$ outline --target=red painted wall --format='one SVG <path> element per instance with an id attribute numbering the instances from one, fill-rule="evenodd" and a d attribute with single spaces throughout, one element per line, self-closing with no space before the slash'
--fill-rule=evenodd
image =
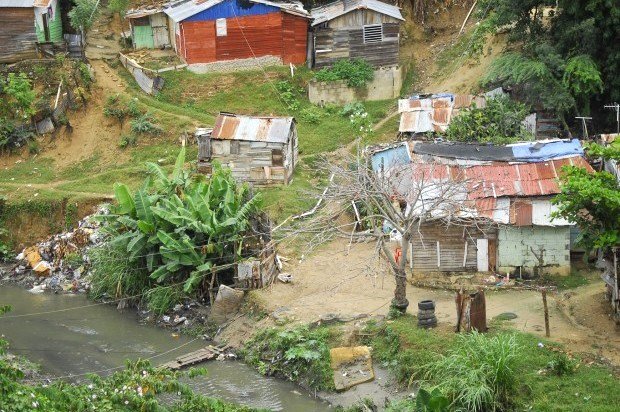
<path id="1" fill-rule="evenodd" d="M 216 36 L 215 21 L 208 21 L 186 22 L 180 24 L 180 34 L 177 38 L 178 55 L 188 63 L 205 63 L 226 60 L 241 59 L 271 55 L 281 57 L 285 63 L 301 64 L 305 62 L 306 56 L 306 44 L 308 25 L 308 19 L 280 12 L 263 15 L 249 16 L 227 19 L 227 36 Z"/>

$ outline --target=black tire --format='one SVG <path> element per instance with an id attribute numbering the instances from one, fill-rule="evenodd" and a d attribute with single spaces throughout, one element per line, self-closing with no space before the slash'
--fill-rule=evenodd
<path id="1" fill-rule="evenodd" d="M 432 319 L 436 319 L 436 316 L 433 314 L 429 314 L 431 315 L 418 315 L 418 320 L 425 320 Z"/>
<path id="2" fill-rule="evenodd" d="M 433 309 L 420 309 L 422 310 L 418 310 L 418 316 L 420 317 L 422 316 L 433 315 L 435 314 L 435 310 Z"/>
<path id="3" fill-rule="evenodd" d="M 423 300 L 418 303 L 418 308 L 422 310 L 433 310 L 435 309 L 435 305 L 434 301 L 430 300 Z"/>
<path id="4" fill-rule="evenodd" d="M 437 326 L 437 322 L 435 321 L 436 322 L 422 324 L 418 324 L 418 327 L 421 328 L 432 328 Z"/>
<path id="5" fill-rule="evenodd" d="M 418 320 L 418 325 L 424 325 L 433 324 L 437 324 L 437 319 L 435 318 L 431 318 L 429 319 L 422 319 Z"/>

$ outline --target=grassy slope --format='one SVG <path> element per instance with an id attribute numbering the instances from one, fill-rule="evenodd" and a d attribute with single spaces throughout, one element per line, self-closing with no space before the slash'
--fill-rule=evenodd
<path id="1" fill-rule="evenodd" d="M 559 376 L 540 373 L 554 357 L 555 352 L 550 348 L 560 348 L 556 344 L 532 335 L 503 329 L 501 324 L 494 324 L 489 333 L 514 333 L 520 346 L 516 372 L 519 386 L 514 388 L 515 410 L 556 411 L 613 411 L 617 409 L 612 405 L 620 405 L 620 381 L 610 368 L 583 361 L 574 374 Z M 417 329 L 416 318 L 411 316 L 404 316 L 394 321 L 383 329 L 379 329 L 377 334 L 367 342 L 373 347 L 373 356 L 390 368 L 400 382 L 407 382 L 412 375 L 418 380 L 420 367 L 438 355 L 443 353 L 453 345 L 455 334 L 448 328 L 429 330 Z M 537 346 L 542 340 L 544 348 Z"/>

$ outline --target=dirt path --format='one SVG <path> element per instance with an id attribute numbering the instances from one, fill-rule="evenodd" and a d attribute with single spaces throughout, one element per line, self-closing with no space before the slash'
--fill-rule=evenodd
<path id="1" fill-rule="evenodd" d="M 362 314 L 386 315 L 393 295 L 394 282 L 385 265 L 377 259 L 373 244 L 354 244 L 347 255 L 348 243 L 344 241 L 336 240 L 302 262 L 292 262 L 283 269 L 293 275 L 293 284 L 276 283 L 271 288 L 257 291 L 257 296 L 269 312 L 278 310 L 299 321 L 310 322 L 318 320 L 321 315 L 332 313 L 347 316 Z M 550 306 L 551 339 L 567 345 L 575 351 L 595 353 L 620 365 L 620 336 L 613 323 L 605 314 L 604 304 L 598 305 L 603 289 L 601 281 L 572 291 L 568 295 L 560 293 Z M 544 320 L 540 293 L 526 290 L 503 290 L 487 289 L 487 315 L 489 319 L 506 312 L 516 313 L 517 317 L 509 323 L 517 330 L 544 336 Z M 425 299 L 435 299 L 437 316 L 440 322 L 456 323 L 456 315 L 453 291 L 426 289 L 408 286 L 408 297 L 411 303 L 409 311 L 415 314 L 416 302 Z M 566 314 L 569 308 L 574 308 L 574 320 Z"/>

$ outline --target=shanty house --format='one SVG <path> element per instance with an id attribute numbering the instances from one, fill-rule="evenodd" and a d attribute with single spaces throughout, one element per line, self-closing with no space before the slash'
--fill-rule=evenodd
<path id="1" fill-rule="evenodd" d="M 59 0 L 0 0 L 0 38 L 0 63 L 10 63 L 24 59 L 36 57 L 36 44 L 49 42 L 54 43 L 63 41 L 62 21 Z"/>
<path id="2" fill-rule="evenodd" d="M 284 63 L 300 64 L 305 63 L 309 14 L 300 1 L 294 0 L 273 1 L 265 0 L 190 0 L 185 2 L 175 3 L 163 10 L 168 15 L 172 44 L 179 57 L 189 64 L 206 63 L 244 59 L 253 59 L 261 57 L 270 56 L 280 60 Z"/>
<path id="3" fill-rule="evenodd" d="M 316 7 L 311 10 L 312 22 L 312 40 L 310 46 L 309 54 L 312 58 L 312 66 L 319 68 L 329 66 L 341 59 L 361 58 L 376 67 L 397 66 L 399 59 L 399 33 L 400 25 L 404 20 L 398 7 L 376 0 L 339 0 L 325 5 Z"/>
<path id="4" fill-rule="evenodd" d="M 560 192 L 558 178 L 564 165 L 574 165 L 592 170 L 583 157 L 583 148 L 575 153 L 574 147 L 579 141 L 555 141 L 545 150 L 534 143 L 520 144 L 508 149 L 514 154 L 510 155 L 505 147 L 498 146 L 495 154 L 487 147 L 477 158 L 475 147 L 467 150 L 457 145 L 414 143 L 409 164 L 401 144 L 377 152 L 371 156 L 373 169 L 386 172 L 398 193 L 405 196 L 412 182 L 462 182 L 462 190 L 453 194 L 452 203 L 457 209 L 453 224 L 432 220 L 420 227 L 420 235 L 413 238 L 412 265 L 414 272 L 458 272 L 467 271 L 512 273 L 523 276 L 546 273 L 569 274 L 570 267 L 571 224 L 566 220 L 552 217 L 556 207 L 552 202 L 553 197 Z M 428 189 L 406 207 L 419 208 L 431 202 L 435 190 Z M 529 151 L 547 154 L 526 156 Z M 441 211 L 428 211 L 433 215 Z M 446 153 L 451 157 L 440 157 Z"/>
<path id="5" fill-rule="evenodd" d="M 125 17 L 129 22 L 133 47 L 136 49 L 149 48 L 149 49 L 171 47 L 171 42 L 168 24 L 168 18 L 160 7 L 154 7 L 152 8 L 146 8 L 130 10 L 126 13 Z"/>
<path id="6" fill-rule="evenodd" d="M 222 165 L 231 169 L 233 176 L 240 181 L 246 181 L 261 185 L 265 185 L 281 183 L 288 184 L 291 178 L 298 159 L 298 145 L 297 132 L 294 117 L 255 117 L 238 115 L 227 113 L 220 113 L 212 130 L 208 130 L 197 133 L 199 145 L 198 166 L 199 170 L 209 175 L 212 170 L 212 162 L 217 161 Z"/>

